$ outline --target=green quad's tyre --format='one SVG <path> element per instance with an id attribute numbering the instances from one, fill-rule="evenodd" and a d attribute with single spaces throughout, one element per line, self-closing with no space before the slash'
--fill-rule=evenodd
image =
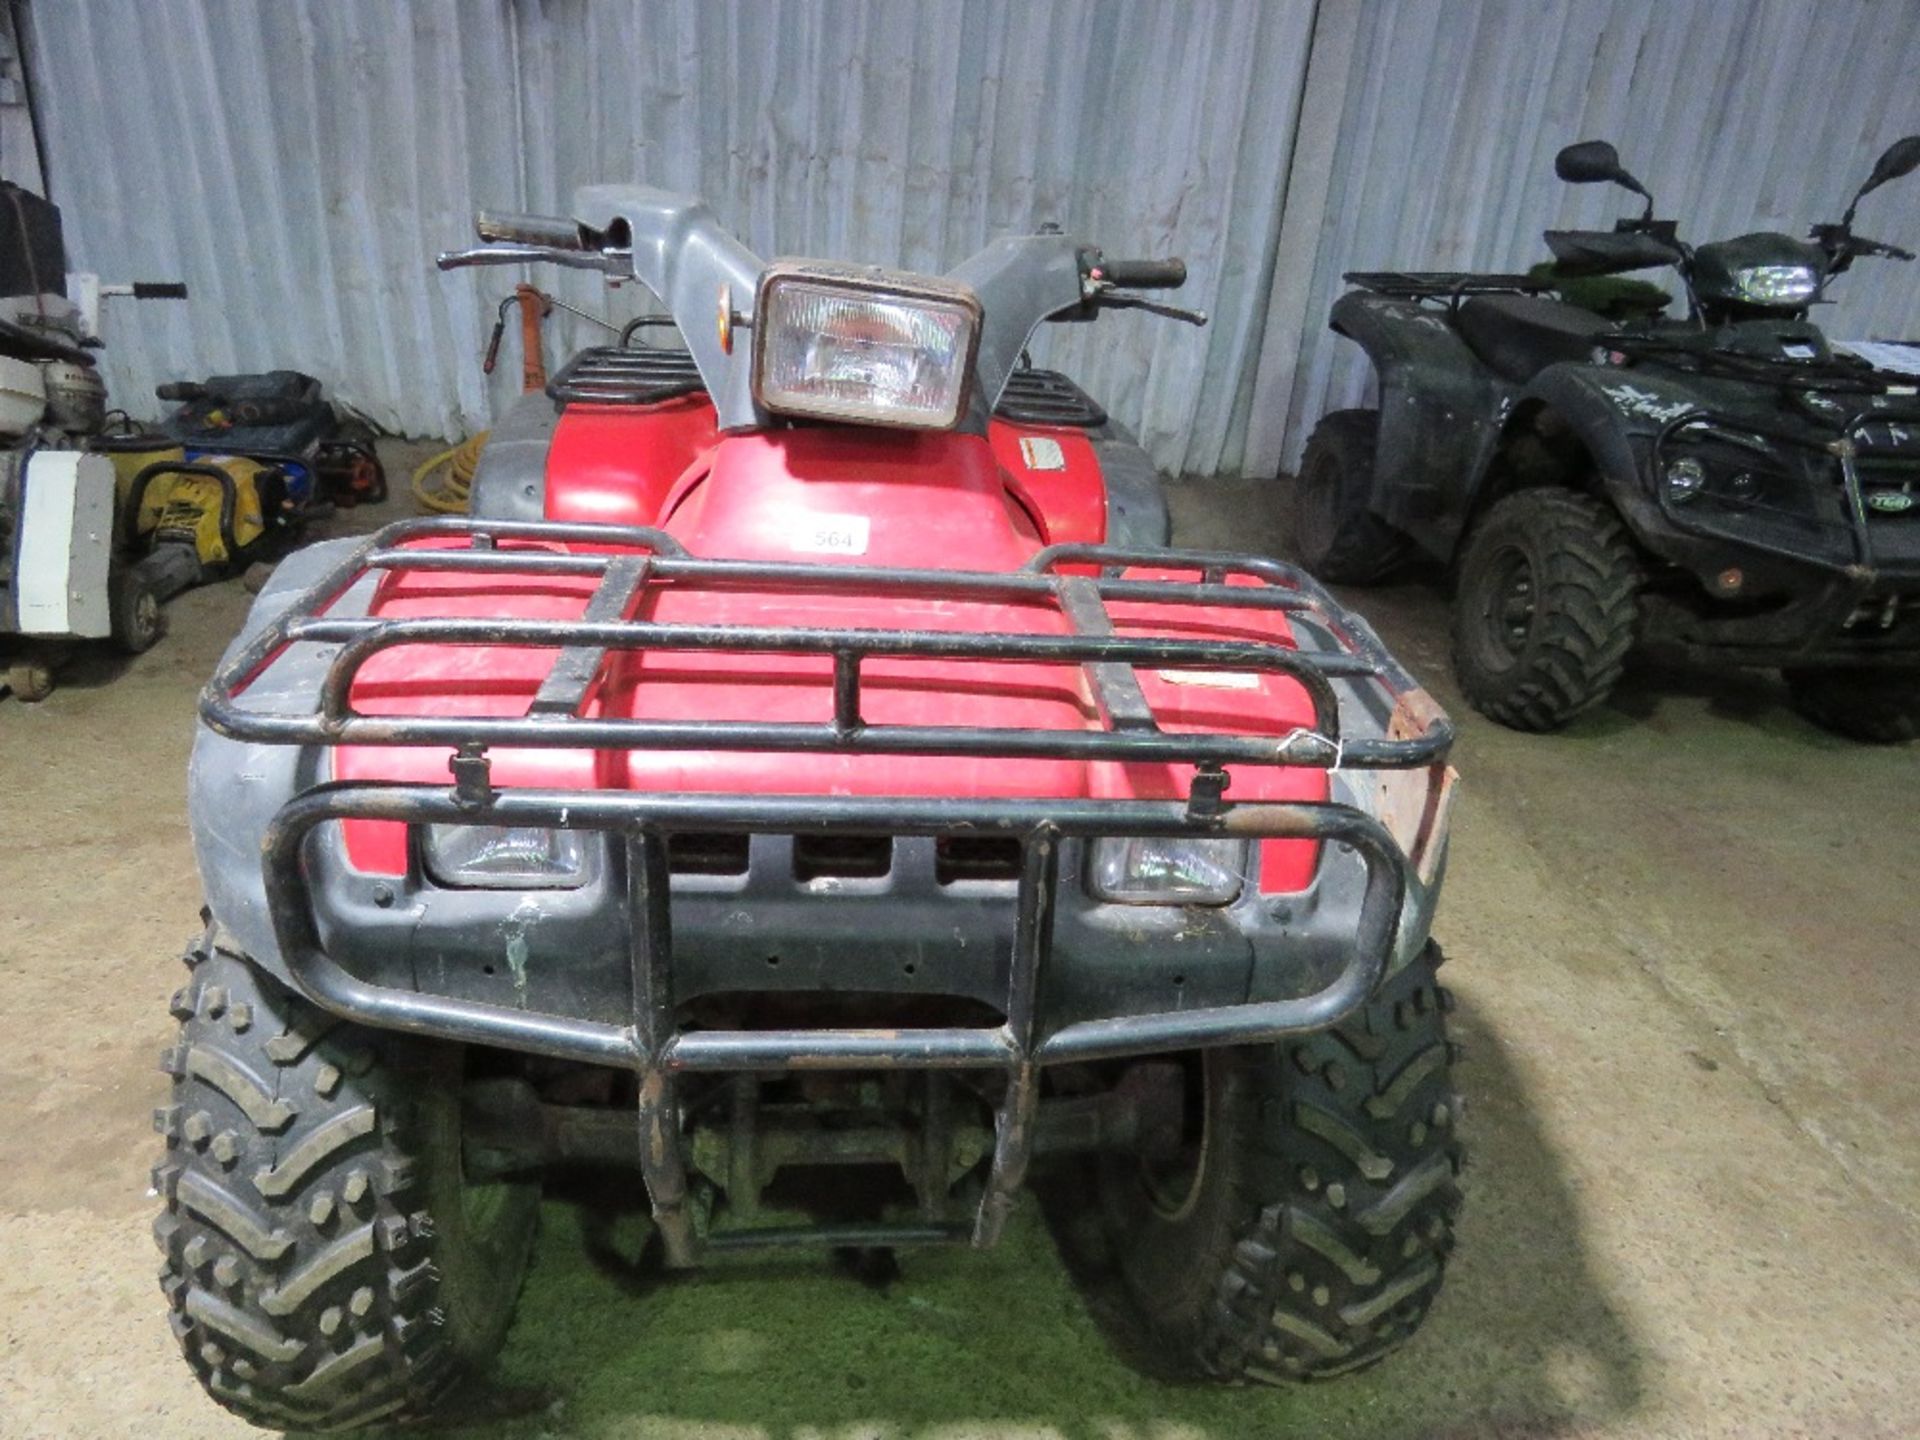
<path id="1" fill-rule="evenodd" d="M 189 949 L 190 980 L 173 998 L 181 1033 L 162 1066 L 173 1077 L 170 1100 L 155 1116 L 167 1150 L 153 1177 L 165 1207 L 155 1224 L 171 1325 L 197 1378 L 218 1403 L 262 1426 L 334 1429 L 422 1415 L 457 1381 L 484 1366 L 503 1342 L 525 1273 L 537 1215 L 538 1187 L 521 1183 L 467 1184 L 462 1177 L 460 1131 L 461 1050 L 352 1026 L 320 1012 L 209 939 Z"/>
<path id="2" fill-rule="evenodd" d="M 1521 491 L 1496 502 L 1473 529 L 1459 563 L 1453 618 L 1452 650 L 1457 679 L 1470 704 L 1510 729 L 1538 732 L 1556 730 L 1606 698 L 1619 679 L 1637 630 L 1642 569 L 1627 533 L 1614 512 L 1598 499 L 1563 489 L 1547 488 Z"/>
<path id="3" fill-rule="evenodd" d="M 1791 669 L 1783 672 L 1794 708 L 1812 723 L 1847 738 L 1871 744 L 1896 744 L 1920 739 L 1920 671 L 1882 671 L 1847 669 Z"/>
<path id="4" fill-rule="evenodd" d="M 1330 1031 L 1268 1045 L 1207 1052 L 1196 1059 L 1186 1148 L 1179 1162 L 1160 1166 L 1118 1157 L 1100 1164 L 1100 1203 L 1123 1288 L 1159 1357 L 1175 1371 L 1199 1377 L 1276 1382 L 1332 1376 L 1376 1362 L 1403 1344 L 1420 1324 L 1441 1286 L 1460 1200 L 1459 1098 L 1452 1086 L 1444 1017 L 1452 998 L 1434 979 L 1440 952 L 1431 945 L 1359 1011 Z"/>
<path id="5" fill-rule="evenodd" d="M 1330 412 L 1319 421 L 1308 441 L 1298 477 L 1293 545 L 1303 564 L 1316 577 L 1330 582 L 1363 585 L 1383 581 L 1410 553 L 1409 539 L 1367 508 L 1374 472 L 1378 412 L 1358 409 Z"/>

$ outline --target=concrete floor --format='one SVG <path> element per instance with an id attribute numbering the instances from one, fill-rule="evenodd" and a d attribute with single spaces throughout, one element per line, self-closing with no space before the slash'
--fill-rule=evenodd
<path id="1" fill-rule="evenodd" d="M 1636 671 L 1610 706 L 1558 738 L 1516 736 L 1467 713 L 1449 681 L 1442 599 L 1409 585 L 1357 597 L 1386 639 L 1459 718 L 1464 781 L 1440 936 L 1450 951 L 1473 1157 L 1457 1262 L 1428 1328 L 1406 1353 L 1370 1373 L 1302 1391 L 1224 1391 L 1147 1381 L 1109 1348 L 1029 1207 L 999 1252 L 908 1257 L 903 1279 L 882 1295 L 810 1262 L 743 1263 L 665 1284 L 632 1273 L 633 1228 L 554 1201 L 518 1323 L 471 1434 L 775 1440 L 989 1436 L 1041 1440 L 1224 1440 L 1240 1436 L 1909 1436 L 1920 1432 L 1920 1016 L 1914 985 L 1917 753 L 1857 749 L 1792 717 L 1772 683 Z M 238 585 L 183 596 L 168 640 L 130 665 L 85 667 L 40 707 L 0 699 L 0 1017 L 0 1435 L 251 1434 L 198 1395 L 165 1327 L 145 1192 L 175 956 L 199 905 L 181 797 L 195 692 L 248 603 Z M 1276 545 L 1271 488 L 1185 487 L 1175 497 L 1183 542 Z"/>

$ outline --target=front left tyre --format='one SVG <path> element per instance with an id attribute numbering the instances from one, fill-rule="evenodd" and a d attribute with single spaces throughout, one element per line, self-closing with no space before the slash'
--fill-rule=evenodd
<path id="1" fill-rule="evenodd" d="M 171 1327 L 199 1381 L 215 1400 L 259 1426 L 334 1429 L 421 1416 L 460 1379 L 484 1367 L 504 1340 L 527 1264 L 537 1215 L 538 1186 L 514 1182 L 467 1183 L 462 1172 L 460 1101 L 465 1059 L 458 1048 L 355 1027 L 309 1005 L 209 938 L 188 949 L 189 980 L 171 1003 L 181 1031 L 161 1063 L 172 1079 L 170 1101 L 155 1114 L 166 1151 L 152 1178 L 165 1207 L 155 1224 Z"/>
<path id="2" fill-rule="evenodd" d="M 1116 1157 L 1100 1163 L 1097 1188 L 1109 1246 L 1127 1297 L 1161 1365 L 1194 1378 L 1275 1382 L 1330 1377 L 1387 1357 L 1414 1333 L 1441 1288 L 1460 1203 L 1459 1095 L 1453 1089 L 1445 1016 L 1452 999 L 1434 977 L 1441 953 L 1431 944 L 1357 1012 L 1327 1032 L 1191 1057 L 1187 1143 L 1178 1159 L 1152 1163 Z"/>
<path id="3" fill-rule="evenodd" d="M 1642 567 L 1625 528 L 1608 505 L 1591 496 L 1556 487 L 1523 490 L 1496 502 L 1472 529 L 1459 560 L 1452 621 L 1454 669 L 1461 689 L 1474 708 L 1508 728 L 1531 732 L 1555 731 L 1606 699 L 1621 676 L 1638 627 Z"/>
<path id="4" fill-rule="evenodd" d="M 1870 744 L 1899 744 L 1920 738 L 1920 671 L 1905 670 L 1887 671 L 1855 669 L 1789 669 L 1783 673 L 1794 709 L 1816 725 L 1851 739 Z"/>

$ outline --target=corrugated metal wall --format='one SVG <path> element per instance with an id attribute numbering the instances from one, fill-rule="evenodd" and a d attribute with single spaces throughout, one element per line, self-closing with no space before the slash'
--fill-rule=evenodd
<path id="1" fill-rule="evenodd" d="M 276 365 L 307 367 L 384 424 L 412 433 L 455 435 L 488 419 L 477 357 L 514 271 L 434 273 L 432 252 L 468 241 L 475 206 L 554 212 L 580 182 L 630 179 L 698 193 L 756 250 L 946 269 L 995 236 L 1055 221 L 1121 255 L 1185 254 L 1192 277 L 1184 298 L 1220 316 L 1206 331 L 1130 315 L 1049 335 L 1050 352 L 1141 433 L 1165 468 L 1211 470 L 1221 461 L 1239 378 L 1251 368 L 1306 48 L 1313 0 L 1101 4 L 1092 0 L 596 3 L 580 0 L 385 3 L 96 0 L 31 7 L 37 91 L 52 177 L 78 264 L 117 277 L 186 279 L 191 303 L 111 316 L 106 374 L 117 398 L 141 407 L 159 377 Z M 624 320 L 639 297 L 606 296 L 594 279 L 543 272 L 535 280 L 583 308 Z M 549 354 L 592 332 L 571 320 L 555 330 Z M 519 374 L 508 349 L 494 398 Z"/>
<path id="2" fill-rule="evenodd" d="M 1578 138 L 1608 138 L 1657 199 L 1659 214 L 1679 218 L 1683 239 L 1709 240 L 1762 229 L 1803 235 L 1810 222 L 1837 218 L 1885 144 L 1920 130 L 1920 4 L 1899 0 L 1395 0 L 1363 4 L 1308 308 L 1309 322 L 1290 397 L 1285 459 L 1291 464 L 1320 413 L 1365 400 L 1372 377 L 1357 347 L 1325 330 L 1323 319 L 1351 269 L 1524 269 L 1546 256 L 1538 235 L 1546 228 L 1607 226 L 1640 202 L 1612 186 L 1565 186 L 1552 173 L 1556 149 Z M 1839 303 L 1816 316 L 1836 337 L 1920 336 L 1920 266 L 1865 260 L 1834 286 Z M 1855 223 L 1862 233 L 1920 249 L 1920 178 L 1870 196 Z"/>
<path id="3" fill-rule="evenodd" d="M 417 0 L 33 1 L 29 41 L 40 124 L 77 264 L 115 278 L 186 279 L 195 299 L 111 313 L 106 373 L 117 398 L 151 414 L 155 380 L 233 368 L 305 366 L 391 428 L 451 436 L 486 422 L 490 407 L 477 359 L 512 271 L 434 273 L 430 253 L 465 240 L 475 206 L 556 210 L 576 183 L 618 177 L 702 192 L 755 249 L 946 268 L 990 237 L 1053 219 L 1121 254 L 1184 253 L 1194 278 L 1182 298 L 1215 314 L 1207 331 L 1132 316 L 1050 331 L 1042 356 L 1064 365 L 1141 433 L 1163 469 L 1206 472 L 1291 461 L 1319 412 L 1364 396 L 1368 377 L 1356 349 L 1323 329 L 1347 268 L 1524 268 L 1548 225 L 1606 223 L 1625 198 L 1553 180 L 1552 152 L 1571 139 L 1606 135 L 1696 239 L 1835 216 L 1881 145 L 1920 126 L 1920 3 L 1862 0 L 1318 0 L 1318 22 L 1352 41 L 1313 49 L 1341 65 L 1328 93 L 1332 168 L 1295 187 L 1284 255 L 1280 222 L 1316 9 L 1315 0 L 924 0 Z M 1841 283 L 1837 334 L 1920 334 L 1920 275 L 1870 261 Z M 1912 186 L 1869 199 L 1861 228 L 1911 246 L 1920 236 Z M 1269 330 L 1268 297 L 1276 263 L 1311 272 L 1304 324 Z M 618 321 L 638 302 L 582 276 L 537 276 L 565 299 Z M 552 332 L 550 355 L 592 333 L 570 320 Z M 518 378 L 509 348 L 493 400 Z M 1248 458 L 1248 420 L 1268 432 Z"/>

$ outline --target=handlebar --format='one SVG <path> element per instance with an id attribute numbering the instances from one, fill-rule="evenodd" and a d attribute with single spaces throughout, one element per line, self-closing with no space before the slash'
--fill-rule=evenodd
<path id="1" fill-rule="evenodd" d="M 1090 278 L 1102 279 L 1116 287 L 1131 289 L 1174 289 L 1185 284 L 1188 270 L 1181 258 L 1164 259 L 1110 260 L 1102 258 L 1095 262 Z"/>
<path id="2" fill-rule="evenodd" d="M 1814 225 L 1809 236 L 1829 257 L 1829 277 L 1845 273 L 1855 259 L 1876 257 L 1910 261 L 1916 258 L 1914 253 L 1899 246 L 1855 235 L 1845 222 Z"/>
<path id="3" fill-rule="evenodd" d="M 1857 256 L 1878 257 L 1909 261 L 1916 259 L 1914 252 L 1892 244 L 1853 235 L 1849 242 L 1849 249 Z"/>
<path id="4" fill-rule="evenodd" d="M 483 210 L 475 214 L 476 233 L 482 241 L 503 242 L 567 250 L 581 250 L 585 247 L 579 223 L 566 218 Z"/>
<path id="5" fill-rule="evenodd" d="M 136 282 L 131 283 L 131 296 L 136 299 L 167 299 L 184 300 L 188 298 L 187 286 L 181 282 Z"/>

